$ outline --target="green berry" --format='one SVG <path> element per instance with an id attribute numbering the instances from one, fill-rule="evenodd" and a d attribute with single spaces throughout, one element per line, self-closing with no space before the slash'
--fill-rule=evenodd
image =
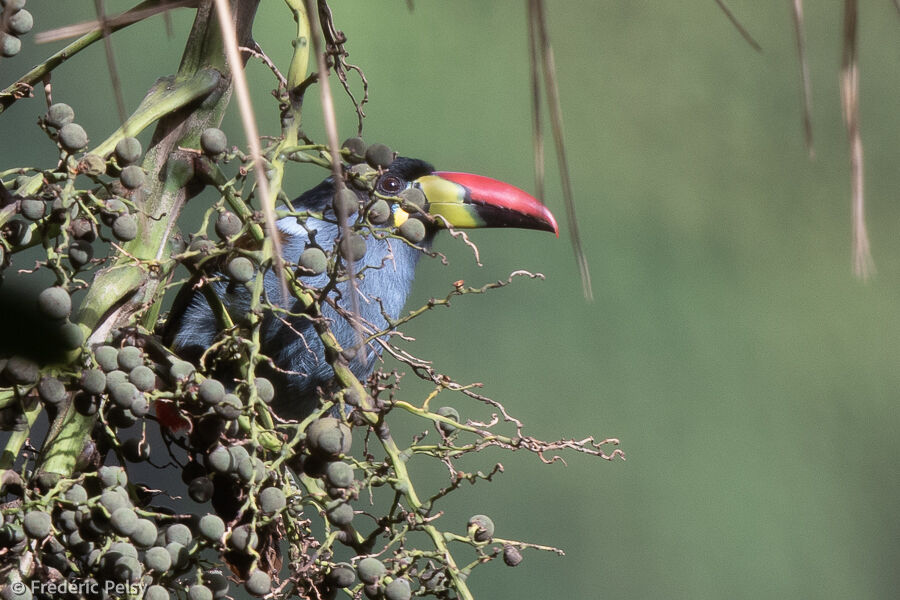
<path id="1" fill-rule="evenodd" d="M 216 413 L 224 419 L 229 421 L 233 421 L 240 417 L 243 408 L 243 404 L 239 397 L 234 394 L 229 393 L 224 396 L 221 402 L 214 407 Z"/>
<path id="2" fill-rule="evenodd" d="M 169 553 L 174 568 L 179 569 L 184 568 L 190 560 L 190 555 L 188 549 L 182 544 L 176 542 L 166 543 L 165 549 Z"/>
<path id="3" fill-rule="evenodd" d="M 64 288 L 55 286 L 43 290 L 38 296 L 38 308 L 42 315 L 50 319 L 65 319 L 71 314 L 72 306 L 71 298 L 69 294 Z"/>
<path id="4" fill-rule="evenodd" d="M 129 190 L 133 190 L 139 188 L 144 184 L 145 176 L 143 169 L 139 166 L 135 165 L 130 165 L 122 169 L 119 178 L 123 186 Z"/>
<path id="5" fill-rule="evenodd" d="M 73 484 L 64 494 L 65 499 L 76 504 L 81 504 L 87 501 L 88 496 L 87 492 L 83 486 L 79 484 Z"/>
<path id="6" fill-rule="evenodd" d="M 141 394 L 131 382 L 122 382 L 114 385 L 110 388 L 110 399 L 118 406 L 123 409 L 128 409 Z"/>
<path id="7" fill-rule="evenodd" d="M 141 462 L 148 459 L 150 455 L 150 446 L 148 441 L 137 438 L 129 438 L 123 443 L 122 450 L 126 459 L 132 462 Z"/>
<path id="8" fill-rule="evenodd" d="M 156 376 L 152 369 L 144 365 L 140 365 L 132 369 L 129 375 L 129 379 L 135 386 L 138 390 L 146 392 L 155 388 L 156 384 Z"/>
<path id="9" fill-rule="evenodd" d="M 259 542 L 257 533 L 248 525 L 241 525 L 233 529 L 229 541 L 230 545 L 237 550 L 241 552 L 245 552 L 249 549 L 255 549 Z"/>
<path id="10" fill-rule="evenodd" d="M 178 543 L 186 547 L 190 545 L 193 539 L 193 536 L 189 527 L 182 523 L 176 523 L 166 528 L 165 537 L 167 543 Z"/>
<path id="11" fill-rule="evenodd" d="M 0 54 L 4 57 L 12 57 L 19 53 L 21 49 L 21 40 L 14 35 L 4 33 L 0 31 Z"/>
<path id="12" fill-rule="evenodd" d="M 128 165 L 136 162 L 142 157 L 142 147 L 140 141 L 133 137 L 126 137 L 118 141 L 115 147 L 115 154 L 119 162 Z"/>
<path id="13" fill-rule="evenodd" d="M 117 356 L 118 366 L 124 371 L 129 372 L 143 363 L 143 354 L 141 349 L 135 346 L 127 346 L 120 349 Z"/>
<path id="14" fill-rule="evenodd" d="M 143 397 L 138 397 L 132 404 L 129 408 L 128 411 L 137 418 L 142 418 L 149 414 L 149 408 L 150 410 L 149 402 Z"/>
<path id="15" fill-rule="evenodd" d="M 195 502 L 204 503 L 210 500 L 214 492 L 214 484 L 206 475 L 192 479 L 188 486 L 188 494 Z"/>
<path id="16" fill-rule="evenodd" d="M 221 402 L 225 394 L 225 387 L 220 381 L 213 379 L 205 379 L 200 385 L 198 389 L 198 396 L 201 401 L 206 404 L 213 405 Z"/>
<path id="17" fill-rule="evenodd" d="M 354 584 L 356 580 L 356 572 L 349 564 L 343 563 L 338 563 L 332 567 L 331 571 L 326 576 L 326 578 L 331 585 L 338 588 L 347 588 Z"/>
<path id="18" fill-rule="evenodd" d="M 228 451 L 231 457 L 233 467 L 232 469 L 236 468 L 242 461 L 250 461 L 250 456 L 247 450 L 244 446 L 236 445 L 228 447 Z"/>
<path id="19" fill-rule="evenodd" d="M 216 515 L 210 514 L 206 514 L 199 520 L 198 529 L 201 535 L 211 542 L 219 542 L 225 534 L 225 525 L 222 519 Z"/>
<path id="20" fill-rule="evenodd" d="M 143 574 L 143 567 L 137 559 L 129 556 L 116 559 L 113 569 L 114 578 L 121 582 L 135 582 L 140 580 Z"/>
<path id="21" fill-rule="evenodd" d="M 66 389 L 64 383 L 53 377 L 43 377 L 38 385 L 38 392 L 41 398 L 45 403 L 56 406 L 62 402 L 66 396 Z"/>
<path id="22" fill-rule="evenodd" d="M 118 217 L 113 221 L 112 230 L 115 237 L 119 240 L 124 242 L 133 240 L 137 237 L 138 231 L 138 224 L 136 216 L 132 214 L 125 214 Z"/>
<path id="23" fill-rule="evenodd" d="M 112 513 L 118 509 L 123 507 L 127 507 L 130 503 L 130 500 L 127 494 L 121 486 L 115 486 L 103 490 L 100 497 L 100 503 L 108 512 Z"/>
<path id="24" fill-rule="evenodd" d="M 341 239 L 340 246 L 341 256 L 344 257 L 349 256 L 352 261 L 355 262 L 360 260 L 366 255 L 366 242 L 364 237 L 356 233 L 350 232 L 348 237 Z"/>
<path id="25" fill-rule="evenodd" d="M 374 168 L 384 169 L 390 166 L 394 159 L 394 152 L 386 145 L 379 143 L 374 143 L 367 148 L 365 155 L 366 162 Z"/>
<path id="26" fill-rule="evenodd" d="M 342 187 L 335 195 L 333 201 L 334 210 L 336 215 L 347 217 L 353 214 L 358 210 L 359 198 L 356 193 L 349 189 Z"/>
<path id="27" fill-rule="evenodd" d="M 503 551 L 503 559 L 505 564 L 512 567 L 516 566 L 522 562 L 523 558 L 518 548 L 510 545 L 505 545 Z"/>
<path id="28" fill-rule="evenodd" d="M 213 595 L 211 590 L 207 586 L 200 584 L 191 585 L 188 591 L 188 596 L 189 600 L 213 600 Z"/>
<path id="29" fill-rule="evenodd" d="M 68 104 L 62 103 L 55 103 L 49 107 L 44 119 L 47 124 L 58 129 L 74 121 L 75 115 L 74 110 Z"/>
<path id="30" fill-rule="evenodd" d="M 331 485 L 338 488 L 346 488 L 353 484 L 354 478 L 353 468 L 348 464 L 340 461 L 336 461 L 328 464 L 325 470 L 325 474 L 326 478 Z"/>
<path id="31" fill-rule="evenodd" d="M 84 333 L 80 326 L 76 323 L 66 322 L 60 326 L 59 330 L 62 347 L 67 350 L 74 350 L 80 348 L 84 341 Z"/>
<path id="32" fill-rule="evenodd" d="M 227 266 L 227 275 L 233 280 L 239 283 L 245 283 L 251 280 L 254 275 L 254 270 L 253 263 L 246 257 L 239 256 L 232 259 Z"/>
<path id="33" fill-rule="evenodd" d="M 169 370 L 169 374 L 177 381 L 186 381 L 196 370 L 193 364 L 189 362 L 181 360 L 174 360 Z"/>
<path id="34" fill-rule="evenodd" d="M 349 525 L 352 521 L 354 517 L 354 512 L 352 506 L 348 503 L 340 502 L 326 512 L 329 521 L 335 526 L 342 527 Z"/>
<path id="35" fill-rule="evenodd" d="M 20 384 L 24 385 L 36 383 L 39 380 L 40 372 L 38 365 L 30 360 L 15 355 L 8 360 L 4 369 L 4 373 L 8 380 L 15 384 Z"/>
<path id="36" fill-rule="evenodd" d="M 30 12 L 24 9 L 16 12 L 7 19 L 6 23 L 9 33 L 19 36 L 26 34 L 33 28 L 33 18 Z"/>
<path id="37" fill-rule="evenodd" d="M 460 416 L 458 412 L 455 408 L 448 406 L 444 406 L 436 410 L 437 414 L 451 419 L 457 422 L 460 422 Z M 443 422 L 436 422 L 443 433 L 448 435 L 457 430 L 457 427 Z"/>
<path id="38" fill-rule="evenodd" d="M 488 516 L 479 514 L 471 517 L 468 522 L 468 528 L 474 540 L 480 542 L 490 541 L 494 534 L 494 523 Z"/>
<path id="39" fill-rule="evenodd" d="M 352 174 L 356 176 L 350 179 L 350 183 L 354 188 L 362 190 L 368 190 L 368 180 L 377 172 L 368 165 L 366 164 L 356 164 L 351 167 L 349 171 Z"/>
<path id="40" fill-rule="evenodd" d="M 202 132 L 200 142 L 203 152 L 211 156 L 215 156 L 224 153 L 227 149 L 227 138 L 224 132 L 217 128 L 207 128 Z"/>
<path id="41" fill-rule="evenodd" d="M 227 239 L 235 236 L 242 230 L 242 224 L 240 218 L 232 212 L 228 211 L 223 211 L 218 217 L 215 223 L 215 230 L 217 235 L 222 239 Z"/>
<path id="42" fill-rule="evenodd" d="M 207 458 L 207 465 L 213 470 L 220 473 L 228 473 L 234 466 L 234 464 L 231 453 L 223 446 L 218 446 L 210 452 Z"/>
<path id="43" fill-rule="evenodd" d="M 10 238 L 16 245 L 26 245 L 31 242 L 34 232 L 34 227 L 20 219 L 13 219 L 9 221 L 7 226 L 10 232 Z"/>
<path id="44" fill-rule="evenodd" d="M 101 216 L 106 223 L 111 225 L 117 217 L 128 214 L 128 207 L 121 198 L 114 197 L 106 200 L 101 210 Z"/>
<path id="45" fill-rule="evenodd" d="M 349 151 L 348 161 L 352 163 L 359 163 L 365 160 L 367 146 L 363 139 L 359 137 L 352 137 L 345 140 L 342 145 L 342 148 Z"/>
<path id="46" fill-rule="evenodd" d="M 281 489 L 274 487 L 269 487 L 262 490 L 259 495 L 259 507 L 263 514 L 272 515 L 284 509 L 286 502 L 285 494 Z"/>
<path id="47" fill-rule="evenodd" d="M 128 376 L 124 371 L 116 369 L 107 373 L 107 391 L 111 391 L 113 387 L 122 383 L 128 383 Z"/>
<path id="48" fill-rule="evenodd" d="M 109 488 L 116 486 L 123 486 L 127 485 L 127 474 L 123 468 L 114 466 L 103 466 L 98 471 L 98 475 L 101 482 L 104 487 Z"/>
<path id="49" fill-rule="evenodd" d="M 371 223 L 376 224 L 382 224 L 388 221 L 391 215 L 391 209 L 389 204 L 385 200 L 379 199 L 371 205 L 368 212 L 368 217 Z"/>
<path id="50" fill-rule="evenodd" d="M 7 12 L 11 14 L 23 9 L 26 4 L 26 0 L 0 0 L 0 7 L 6 8 Z"/>
<path id="51" fill-rule="evenodd" d="M 314 247 L 309 247 L 302 252 L 299 259 L 299 266 L 315 275 L 319 275 L 325 271 L 327 267 L 327 258 L 325 254 L 321 249 Z"/>
<path id="52" fill-rule="evenodd" d="M 94 357 L 101 369 L 108 372 L 118 369 L 118 351 L 115 347 L 103 345 L 94 349 Z"/>
<path id="53" fill-rule="evenodd" d="M 98 177 L 102 175 L 106 172 L 106 161 L 100 156 L 92 153 L 88 153 L 83 156 L 79 162 L 78 167 L 78 171 L 90 177 Z"/>
<path id="54" fill-rule="evenodd" d="M 71 533 L 78 530 L 78 525 L 76 521 L 76 514 L 74 510 L 68 509 L 61 511 L 57 520 L 57 525 L 59 529 L 67 533 Z M 70 500 L 79 504 L 85 502 L 87 499 L 87 494 L 82 487 L 81 489 L 84 494 L 83 500 Z M 70 499 L 67 491 L 66 499 Z"/>
<path id="55" fill-rule="evenodd" d="M 403 578 L 395 579 L 385 586 L 384 594 L 385 600 L 410 600 L 412 595 L 409 581 Z"/>
<path id="56" fill-rule="evenodd" d="M 146 588 L 144 593 L 143 600 L 170 600 L 170 593 L 166 588 L 159 584 L 155 584 Z M 147 565 L 148 569 L 156 570 L 148 564 Z M 163 568 L 160 572 L 169 570 Z"/>
<path id="57" fill-rule="evenodd" d="M 401 205 L 407 212 L 411 213 L 422 212 L 427 201 L 427 200 L 422 190 L 416 187 L 409 187 L 402 191 L 399 195 L 402 201 Z"/>
<path id="58" fill-rule="evenodd" d="M 271 579 L 268 574 L 256 568 L 249 576 L 245 583 L 245 587 L 248 593 L 255 596 L 263 596 L 269 593 L 271 589 Z"/>
<path id="59" fill-rule="evenodd" d="M 93 256 L 93 248 L 90 243 L 83 239 L 72 241 L 69 246 L 67 251 L 69 261 L 73 267 L 77 269 L 89 263 Z"/>
<path id="60" fill-rule="evenodd" d="M 42 200 L 27 198 L 20 201 L 19 210 L 20 214 L 30 221 L 39 221 L 45 214 L 46 205 Z"/>
<path id="61" fill-rule="evenodd" d="M 60 128 L 58 137 L 60 144 L 65 151 L 72 153 L 82 150 L 88 145 L 88 137 L 85 131 L 80 125 L 73 123 L 68 123 Z"/>
<path id="62" fill-rule="evenodd" d="M 144 563 L 148 569 L 161 573 L 168 571 L 172 565 L 172 559 L 169 553 L 164 547 L 158 546 L 154 546 L 146 551 L 144 559 Z M 148 597 L 149 591 L 145 595 L 145 599 Z"/>
<path id="63" fill-rule="evenodd" d="M 47 512 L 41 511 L 30 511 L 25 514 L 23 521 L 23 527 L 25 534 L 34 539 L 42 539 L 49 535 L 51 528 L 51 516 Z"/>
<path id="64" fill-rule="evenodd" d="M 418 218 L 408 218 L 399 228 L 399 234 L 408 241 L 414 244 L 420 243 L 425 238 L 426 234 L 425 225 Z"/>
<path id="65" fill-rule="evenodd" d="M 366 557 L 359 561 L 357 565 L 357 573 L 361 581 L 368 584 L 373 584 L 379 581 L 386 573 L 386 569 L 383 563 L 377 559 L 372 557 Z"/>
<path id="66" fill-rule="evenodd" d="M 275 390 L 273 385 L 270 380 L 262 377 L 255 377 L 255 383 L 257 394 L 262 401 L 267 404 L 271 403 L 275 396 Z"/>
<path id="67" fill-rule="evenodd" d="M 138 518 L 134 510 L 127 506 L 123 506 L 113 511 L 110 519 L 110 523 L 113 530 L 120 535 L 124 536 L 128 536 L 132 534 L 137 526 Z"/>
<path id="68" fill-rule="evenodd" d="M 81 382 L 81 388 L 88 393 L 96 395 L 102 394 L 105 390 L 107 385 L 107 379 L 105 374 L 99 369 L 87 369 L 82 373 Z"/>
<path id="69" fill-rule="evenodd" d="M 321 454 L 335 457 L 341 454 L 345 454 L 350 451 L 352 440 L 350 429 L 336 418 L 332 417 L 322 417 L 313 422 L 307 429 L 307 443 L 311 449 Z"/>

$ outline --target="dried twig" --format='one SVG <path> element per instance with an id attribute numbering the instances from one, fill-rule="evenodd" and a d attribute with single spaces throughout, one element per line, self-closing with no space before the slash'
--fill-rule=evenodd
<path id="1" fill-rule="evenodd" d="M 259 135 L 240 52 L 230 6 L 227 0 L 216 0 L 216 10 L 223 35 L 225 51 L 233 72 L 234 87 L 250 154 L 252 158 L 260 195 L 260 203 L 265 219 L 268 232 L 268 240 L 272 245 L 272 258 L 276 273 L 281 285 L 281 295 L 284 300 L 288 297 L 287 284 L 284 275 L 284 265 L 280 237 L 277 230 L 274 206 L 275 198 L 270 197 L 268 182 L 259 139 Z"/>
<path id="2" fill-rule="evenodd" d="M 803 8 L 803 0 L 792 0 L 792 11 L 795 33 L 796 44 L 801 74 L 801 85 L 803 101 L 803 111 L 804 139 L 810 159 L 815 157 L 813 141 L 811 98 L 811 85 L 807 59 L 805 49 L 805 42 Z"/>
<path id="3" fill-rule="evenodd" d="M 723 0 L 715 0 L 717 4 L 729 20 L 734 26 L 749 45 L 758 52 L 762 51 L 761 47 L 725 4 Z"/>
<path id="4" fill-rule="evenodd" d="M 94 0 L 96 14 L 102 30 L 104 46 L 107 64 L 119 116 L 120 123 L 124 123 L 127 119 L 127 115 L 119 77 L 116 65 L 115 57 L 110 36 L 111 32 L 106 16 L 104 4 L 104 0 Z"/>
<path id="5" fill-rule="evenodd" d="M 859 100 L 858 47 L 857 31 L 858 9 L 857 0 L 844 0 L 843 52 L 841 74 L 841 91 L 843 115 L 847 131 L 850 152 L 853 254 L 853 273 L 865 281 L 875 272 L 865 221 L 864 202 L 864 190 L 863 149 L 860 129 Z"/>
<path id="6" fill-rule="evenodd" d="M 555 144 L 571 241 L 582 280 L 584 296 L 589 300 L 593 300 L 593 294 L 589 268 L 586 256 L 583 250 L 575 209 L 575 204 L 563 133 L 563 121 L 553 49 L 550 42 L 543 0 L 535 0 L 528 5 L 533 14 L 532 18 L 536 24 L 536 30 L 539 42 L 538 46 L 542 56 L 543 74 L 551 120 L 551 128 Z"/>
<path id="7" fill-rule="evenodd" d="M 163 3 L 158 6 L 137 10 L 131 10 L 103 21 L 99 20 L 93 20 L 62 27 L 35 34 L 34 42 L 38 44 L 47 43 L 79 36 L 86 34 L 101 28 L 102 24 L 111 29 L 117 29 L 161 13 L 166 13 L 173 9 L 185 7 L 194 7 L 198 6 L 198 0 L 181 0 Z"/>

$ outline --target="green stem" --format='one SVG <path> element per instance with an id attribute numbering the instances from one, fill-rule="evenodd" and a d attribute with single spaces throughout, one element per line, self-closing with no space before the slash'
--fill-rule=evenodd
<path id="1" fill-rule="evenodd" d="M 215 69 L 210 68 L 201 70 L 188 78 L 161 78 L 144 98 L 138 108 L 125 123 L 103 142 L 89 152 L 106 157 L 113 151 L 118 141 L 125 137 L 136 135 L 164 116 L 189 105 L 193 102 L 209 95 L 220 84 L 221 74 Z"/>
<path id="2" fill-rule="evenodd" d="M 169 98 L 173 110 L 160 119 L 142 166 L 147 175 L 147 184 L 140 192 L 137 201 L 142 201 L 137 238 L 126 244 L 113 266 L 97 274 L 76 319 L 94 331 L 88 343 L 103 341 L 109 333 L 143 315 L 142 324 L 150 330 L 154 325 L 155 310 L 146 311 L 156 304 L 174 265 L 169 259 L 168 239 L 173 232 L 177 218 L 188 197 L 187 184 L 194 176 L 193 155 L 178 148 L 197 148 L 202 130 L 220 123 L 231 94 L 230 70 L 225 62 L 221 36 L 211 0 L 204 0 L 200 4 L 175 81 L 186 83 Z M 51 427 L 58 433 L 44 445 L 41 469 L 66 476 L 72 472 L 77 454 L 70 442 L 87 439 L 91 432 L 96 417 L 82 417 L 73 410 L 70 401 Z M 250 38 L 250 30 L 259 0 L 233 0 L 239 8 L 234 11 L 239 39 L 244 45 Z M 148 118 L 156 113 L 148 105 L 141 103 Z M 216 80 L 211 90 L 204 94 L 199 91 L 210 87 L 211 79 Z M 195 87 L 190 82 L 196 77 L 199 81 Z"/>

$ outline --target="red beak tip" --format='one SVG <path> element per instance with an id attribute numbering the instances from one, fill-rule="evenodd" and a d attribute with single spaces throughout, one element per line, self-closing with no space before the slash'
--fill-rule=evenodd
<path id="1" fill-rule="evenodd" d="M 551 212 L 541 201 L 522 190 L 510 184 L 487 177 L 467 173 L 438 171 L 434 174 L 467 188 L 473 197 L 495 206 L 506 208 L 528 216 L 549 226 L 559 239 L 559 230 L 557 222 Z"/>

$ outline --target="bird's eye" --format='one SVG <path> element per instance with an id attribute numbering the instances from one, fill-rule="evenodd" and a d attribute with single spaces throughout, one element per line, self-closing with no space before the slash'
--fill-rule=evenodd
<path id="1" fill-rule="evenodd" d="M 404 182 L 399 177 L 392 175 L 388 175 L 380 179 L 379 186 L 385 193 L 393 195 L 398 193 L 404 189 Z"/>

